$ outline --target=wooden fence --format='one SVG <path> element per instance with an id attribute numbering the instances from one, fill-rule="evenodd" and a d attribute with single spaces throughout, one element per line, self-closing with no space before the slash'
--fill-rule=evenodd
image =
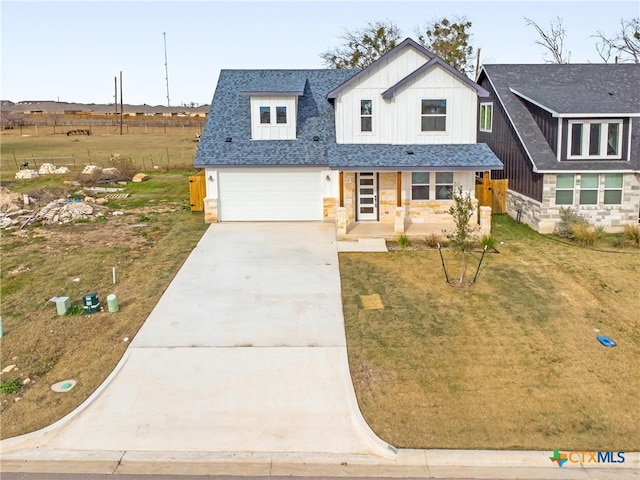
<path id="1" fill-rule="evenodd" d="M 492 214 L 506 213 L 506 198 L 508 186 L 508 179 L 489 179 L 487 183 L 477 183 L 475 189 L 475 195 L 479 202 L 479 206 L 490 206 L 492 209 Z"/>

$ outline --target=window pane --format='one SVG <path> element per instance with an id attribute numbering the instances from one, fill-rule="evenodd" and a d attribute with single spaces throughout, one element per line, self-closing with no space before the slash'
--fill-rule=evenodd
<path id="1" fill-rule="evenodd" d="M 362 185 L 368 185 L 373 186 L 374 184 L 374 180 L 372 179 L 361 178 L 359 182 L 361 186 Z"/>
<path id="2" fill-rule="evenodd" d="M 622 202 L 622 191 L 620 190 L 605 190 L 604 195 L 604 203 L 607 204 L 621 204 Z"/>
<path id="3" fill-rule="evenodd" d="M 361 117 L 361 131 L 364 132 L 371 132 L 372 130 L 372 117 Z"/>
<path id="4" fill-rule="evenodd" d="M 480 129 L 485 131 L 486 127 L 485 117 L 486 113 L 486 105 L 481 105 L 480 108 Z"/>
<path id="5" fill-rule="evenodd" d="M 605 174 L 605 189 L 619 188 L 621 189 L 623 185 L 623 173 L 611 173 L 609 174 Z"/>
<path id="6" fill-rule="evenodd" d="M 412 183 L 415 184 L 429 184 L 429 172 L 413 172 L 412 175 Z"/>
<path id="7" fill-rule="evenodd" d="M 372 198 L 360 198 L 360 204 L 365 205 L 370 205 L 374 203 L 374 199 Z"/>
<path id="8" fill-rule="evenodd" d="M 607 155 L 618 155 L 619 143 L 619 123 L 609 123 L 608 128 Z"/>
<path id="9" fill-rule="evenodd" d="M 372 115 L 372 100 L 361 100 L 361 115 Z"/>
<path id="10" fill-rule="evenodd" d="M 597 197 L 598 191 L 596 190 L 581 190 L 580 193 L 580 204 L 585 205 L 597 204 Z"/>
<path id="11" fill-rule="evenodd" d="M 276 107 L 276 122 L 279 124 L 286 124 L 287 122 L 286 107 L 282 106 L 280 107 Z"/>
<path id="12" fill-rule="evenodd" d="M 581 155 L 582 149 L 581 142 L 582 144 L 582 124 L 573 124 L 571 128 L 571 155 Z"/>
<path id="13" fill-rule="evenodd" d="M 436 183 L 439 184 L 453 184 L 453 172 L 437 172 L 436 175 Z"/>
<path id="14" fill-rule="evenodd" d="M 556 204 L 561 205 L 569 205 L 573 204 L 573 190 L 557 190 L 556 193 Z"/>
<path id="15" fill-rule="evenodd" d="M 412 199 L 415 200 L 428 200 L 429 198 L 429 187 L 427 186 L 412 186 Z"/>
<path id="16" fill-rule="evenodd" d="M 442 200 L 451 199 L 452 197 L 452 191 L 453 189 L 451 185 L 442 185 L 440 186 L 436 186 L 436 199 Z"/>
<path id="17" fill-rule="evenodd" d="M 597 189 L 598 187 L 598 182 L 599 174 L 595 173 L 582 173 L 581 176 L 581 188 L 588 189 L 592 188 Z"/>
<path id="18" fill-rule="evenodd" d="M 270 122 L 270 107 L 260 107 L 260 123 L 263 124 L 269 124 Z"/>
<path id="19" fill-rule="evenodd" d="M 423 115 L 430 114 L 442 114 L 442 115 L 446 114 L 446 100 L 443 99 L 439 100 L 422 100 L 422 108 L 421 112 Z"/>
<path id="20" fill-rule="evenodd" d="M 366 214 L 370 214 L 374 213 L 374 208 L 372 207 L 361 207 L 360 209 L 360 213 Z"/>
<path id="21" fill-rule="evenodd" d="M 601 124 L 597 123 L 591 123 L 590 126 L 589 149 L 589 155 L 600 155 L 600 134 Z"/>
<path id="22" fill-rule="evenodd" d="M 360 190 L 360 194 L 363 195 L 373 195 L 374 193 L 374 189 L 372 188 L 361 188 Z"/>
<path id="23" fill-rule="evenodd" d="M 567 174 L 559 173 L 561 174 L 557 174 L 556 187 L 557 189 L 568 188 L 573 189 L 574 185 L 574 174 Z"/>
<path id="24" fill-rule="evenodd" d="M 487 105 L 487 114 L 486 125 L 486 129 L 490 131 L 492 127 L 492 105 Z"/>

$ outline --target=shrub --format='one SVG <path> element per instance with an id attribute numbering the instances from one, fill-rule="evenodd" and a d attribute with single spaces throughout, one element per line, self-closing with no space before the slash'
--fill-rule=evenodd
<path id="1" fill-rule="evenodd" d="M 0 383 L 0 394 L 7 395 L 15 395 L 19 392 L 22 385 L 22 380 L 18 377 L 11 380 Z"/>
<path id="2" fill-rule="evenodd" d="M 439 235 L 435 233 L 431 233 L 431 234 L 427 236 L 425 240 L 427 245 L 432 248 L 437 248 L 438 244 L 442 243 Z"/>
<path id="3" fill-rule="evenodd" d="M 572 229 L 573 238 L 581 244 L 586 246 L 590 246 L 594 244 L 596 240 L 600 237 L 603 231 L 603 227 L 601 226 L 595 227 L 585 223 L 577 223 L 572 226 L 571 231 Z"/>
<path id="4" fill-rule="evenodd" d="M 408 236 L 404 235 L 400 235 L 398 241 L 399 245 L 403 248 L 405 248 L 409 246 L 410 245 L 410 241 Z"/>
<path id="5" fill-rule="evenodd" d="M 587 220 L 576 212 L 570 207 L 565 208 L 561 207 L 559 212 L 560 222 L 555 227 L 554 233 L 560 237 L 573 239 L 575 237 L 573 231 L 576 225 L 581 225 L 588 226 Z"/>
<path id="6" fill-rule="evenodd" d="M 493 235 L 488 234 L 490 235 L 484 235 L 481 239 L 481 246 L 484 248 L 491 249 L 495 249 L 496 239 Z"/>
<path id="7" fill-rule="evenodd" d="M 637 247 L 640 247 L 640 225 L 636 224 L 628 224 L 624 226 L 623 234 L 623 238 L 631 243 Z"/>

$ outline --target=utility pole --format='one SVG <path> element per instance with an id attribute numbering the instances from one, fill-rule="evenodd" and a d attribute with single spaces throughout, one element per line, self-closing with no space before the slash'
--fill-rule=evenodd
<path id="1" fill-rule="evenodd" d="M 118 111 L 118 82 L 117 77 L 114 76 L 114 84 L 115 88 L 114 99 L 115 113 L 117 119 Z"/>
<path id="2" fill-rule="evenodd" d="M 165 66 L 166 79 L 167 101 L 167 107 L 170 107 L 169 86 L 168 73 L 167 50 L 166 45 L 166 32 L 163 32 L 164 40 L 164 44 Z"/>
<path id="3" fill-rule="evenodd" d="M 121 106 L 120 117 L 120 135 L 124 134 L 123 133 L 123 96 L 122 75 L 122 71 L 120 71 L 120 102 Z"/>

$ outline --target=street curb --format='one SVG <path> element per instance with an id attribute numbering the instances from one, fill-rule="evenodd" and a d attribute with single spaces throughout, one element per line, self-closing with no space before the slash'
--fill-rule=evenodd
<path id="1" fill-rule="evenodd" d="M 625 462 L 621 464 L 576 464 L 559 468 L 549 461 L 549 452 L 513 451 L 415 450 L 401 449 L 394 460 L 368 455 L 290 453 L 161 452 L 123 451 L 68 451 L 42 450 L 16 451 L 3 454 L 1 472 L 107 474 L 219 475 L 256 476 L 287 476 L 382 477 L 527 479 L 546 480 L 640 479 L 640 452 L 625 452 Z"/>

